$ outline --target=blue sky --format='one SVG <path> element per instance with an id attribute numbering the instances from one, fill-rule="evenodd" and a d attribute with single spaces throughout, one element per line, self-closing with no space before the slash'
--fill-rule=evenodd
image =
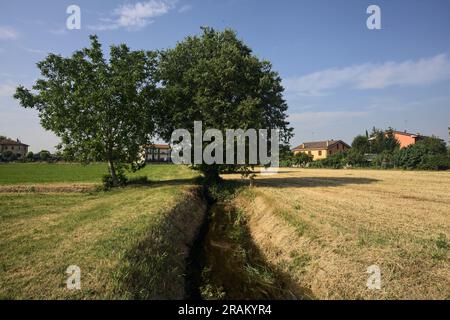
<path id="1" fill-rule="evenodd" d="M 350 144 L 353 137 L 374 126 L 384 128 L 390 126 L 397 129 L 436 135 L 447 140 L 450 121 L 450 1 L 444 0 L 391 0 L 387 1 L 343 0 L 323 1 L 317 0 L 281 1 L 242 0 L 204 1 L 199 0 L 83 1 L 43 0 L 39 1 L 0 1 L 0 134 L 20 139 L 31 146 L 31 150 L 52 149 L 58 140 L 52 133 L 41 129 L 36 111 L 20 108 L 11 96 L 18 83 L 29 87 L 39 75 L 35 64 L 44 58 L 48 51 L 68 55 L 78 48 L 88 45 L 88 35 L 96 32 L 105 46 L 124 42 L 134 49 L 157 49 L 171 47 L 186 36 L 199 33 L 199 26 L 211 26 L 218 29 L 233 28 L 258 56 L 272 62 L 274 69 L 280 73 L 285 87 L 291 124 L 295 129 L 294 145 L 307 141 L 327 139 L 342 139 Z M 69 30 L 65 27 L 67 18 L 66 7 L 76 3 L 81 9 L 81 30 Z M 373 3 L 381 8 L 381 30 L 370 30 L 366 27 L 367 7 Z"/>

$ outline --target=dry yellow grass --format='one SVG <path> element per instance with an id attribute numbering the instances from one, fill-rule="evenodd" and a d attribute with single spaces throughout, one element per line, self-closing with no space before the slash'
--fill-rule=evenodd
<path id="1" fill-rule="evenodd" d="M 271 176 L 256 176 L 255 187 L 236 198 L 236 205 L 248 213 L 250 233 L 268 261 L 291 279 L 293 287 L 309 289 L 313 298 L 326 299 L 450 299 L 450 293 L 450 172 L 419 172 L 362 170 L 284 169 L 282 173 Z M 370 265 L 378 265 L 381 270 L 381 290 L 369 290 L 366 285 L 369 275 L 365 272 Z"/>

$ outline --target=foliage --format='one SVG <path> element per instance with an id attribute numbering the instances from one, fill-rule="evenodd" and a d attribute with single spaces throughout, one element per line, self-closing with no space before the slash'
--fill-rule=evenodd
<path id="1" fill-rule="evenodd" d="M 140 154 L 142 146 L 148 143 L 154 129 L 152 118 L 156 89 L 156 83 L 154 79 L 156 56 L 155 52 L 132 51 L 125 45 L 111 46 L 109 62 L 105 60 L 101 46 L 96 36 L 91 36 L 91 46 L 77 51 L 68 59 L 53 53 L 37 64 L 43 78 L 37 80 L 33 87 L 34 93 L 22 86 L 18 87 L 14 96 L 24 108 L 37 108 L 43 128 L 53 131 L 62 141 L 59 148 L 72 155 L 74 159 L 87 163 L 94 161 L 107 161 L 114 185 L 119 183 L 115 167 L 140 162 Z"/>
<path id="2" fill-rule="evenodd" d="M 357 167 L 365 167 L 369 165 L 369 162 L 368 162 L 364 152 L 359 149 L 355 149 L 351 148 L 346 154 L 346 159 L 345 164 Z"/>
<path id="3" fill-rule="evenodd" d="M 450 157 L 447 152 L 445 142 L 436 137 L 428 137 L 414 144 L 395 152 L 393 156 L 394 164 L 397 167 L 405 169 L 441 170 L 450 169 Z"/>
<path id="4" fill-rule="evenodd" d="M 116 174 L 117 180 L 117 182 L 114 182 L 111 175 L 107 174 L 102 177 L 102 181 L 103 191 L 107 191 L 116 186 L 125 186 L 127 182 L 127 178 L 123 170 L 117 170 Z"/>
<path id="5" fill-rule="evenodd" d="M 25 155 L 26 160 L 30 162 L 34 160 L 34 153 L 32 151 L 28 151 L 30 152 L 27 152 L 26 157 Z"/>
<path id="6" fill-rule="evenodd" d="M 279 75 L 273 71 L 270 62 L 259 60 L 245 43 L 237 38 L 236 33 L 228 29 L 221 32 L 204 27 L 200 36 L 191 36 L 178 43 L 175 48 L 162 51 L 158 71 L 161 84 L 161 103 L 165 112 L 160 115 L 159 123 L 161 130 L 160 134 L 163 139 L 169 140 L 174 129 L 184 128 L 193 133 L 194 120 L 203 120 L 203 130 L 214 128 L 220 130 L 225 137 L 225 129 L 279 129 L 282 142 L 287 144 L 292 134 L 292 128 L 288 127 L 286 111 L 287 105 L 283 98 L 283 89 Z M 194 167 L 200 170 L 210 179 L 218 179 L 219 172 L 225 171 L 228 165 L 210 165 L 202 164 Z"/>
<path id="7" fill-rule="evenodd" d="M 385 169 L 386 168 L 390 168 L 394 166 L 394 155 L 395 153 L 386 150 L 375 156 L 372 163 L 373 166 Z M 396 151 L 397 153 L 400 151 Z"/>
<path id="8" fill-rule="evenodd" d="M 17 159 L 17 155 L 15 154 L 10 150 L 7 150 L 2 152 L 1 157 L 2 161 L 7 162 L 15 161 Z"/>
<path id="9" fill-rule="evenodd" d="M 386 150 L 393 152 L 394 150 L 399 149 L 400 145 L 396 139 L 392 127 L 385 131 L 374 127 L 370 136 L 370 153 L 378 154 Z"/>
<path id="10" fill-rule="evenodd" d="M 312 156 L 302 152 L 299 152 L 293 156 L 292 161 L 293 166 L 304 166 L 311 162 L 312 162 L 313 158 Z"/>
<path id="11" fill-rule="evenodd" d="M 41 161 L 49 161 L 51 159 L 51 155 L 49 151 L 45 150 L 43 150 L 39 152 L 39 157 Z"/>
<path id="12" fill-rule="evenodd" d="M 280 166 L 283 167 L 303 167 L 307 165 L 308 163 L 312 162 L 313 157 L 305 153 L 300 152 L 294 155 L 294 153 L 288 149 L 287 151 L 282 148 L 280 148 Z"/>
<path id="13" fill-rule="evenodd" d="M 346 155 L 348 155 L 344 152 L 340 152 L 332 155 L 324 159 L 319 160 L 311 162 L 308 167 L 315 168 L 331 168 L 338 169 L 342 168 L 347 164 Z"/>
<path id="14" fill-rule="evenodd" d="M 355 137 L 351 145 L 352 149 L 357 151 L 363 154 L 371 152 L 370 151 L 370 145 L 369 140 L 367 136 L 359 135 Z"/>

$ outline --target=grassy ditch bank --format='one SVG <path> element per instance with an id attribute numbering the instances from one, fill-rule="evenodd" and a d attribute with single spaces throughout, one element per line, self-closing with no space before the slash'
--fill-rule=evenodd
<path id="1" fill-rule="evenodd" d="M 254 242 L 249 230 L 248 221 L 244 212 L 235 206 L 234 199 L 237 194 L 245 194 L 247 189 L 241 183 L 233 181 L 226 181 L 210 187 L 209 191 L 211 202 L 209 210 L 207 231 L 205 231 L 201 252 L 197 254 L 201 267 L 197 270 L 201 270 L 198 280 L 199 287 L 196 293 L 200 299 L 308 299 L 308 295 L 289 284 L 289 277 L 265 259 L 258 247 Z"/>

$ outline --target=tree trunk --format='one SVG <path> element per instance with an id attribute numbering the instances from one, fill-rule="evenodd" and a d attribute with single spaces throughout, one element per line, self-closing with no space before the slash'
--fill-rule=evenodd
<path id="1" fill-rule="evenodd" d="M 206 165 L 202 168 L 203 173 L 204 173 L 207 184 L 210 184 L 220 182 L 221 180 L 218 167 L 213 165 Z"/>
<path id="2" fill-rule="evenodd" d="M 112 181 L 114 186 L 118 186 L 119 184 L 118 178 L 117 177 L 115 168 L 113 162 L 110 160 L 108 160 L 108 165 L 110 174 L 112 178 Z"/>

